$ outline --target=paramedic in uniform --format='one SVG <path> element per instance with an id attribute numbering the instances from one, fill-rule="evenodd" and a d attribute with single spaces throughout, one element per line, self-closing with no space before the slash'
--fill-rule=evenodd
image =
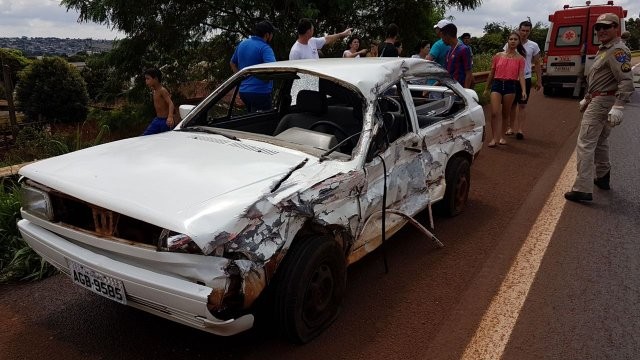
<path id="1" fill-rule="evenodd" d="M 631 68 L 631 52 L 617 35 L 620 20 L 618 16 L 612 13 L 606 13 L 599 16 L 594 27 L 597 32 L 598 40 L 602 43 L 596 55 L 596 59 L 587 77 L 587 86 L 585 98 L 580 101 L 580 112 L 584 111 L 576 146 L 577 166 L 577 176 L 571 191 L 565 193 L 565 199 L 572 201 L 591 201 L 594 183 L 600 189 L 609 190 L 610 170 L 608 137 L 612 128 L 622 123 L 624 106 L 629 100 L 634 90 Z"/>

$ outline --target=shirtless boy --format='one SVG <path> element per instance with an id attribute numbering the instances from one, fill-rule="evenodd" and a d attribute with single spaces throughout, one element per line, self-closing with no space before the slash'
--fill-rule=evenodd
<path id="1" fill-rule="evenodd" d="M 145 81 L 146 85 L 153 91 L 153 99 L 156 116 L 147 128 L 142 135 L 149 135 L 169 131 L 174 124 L 173 114 L 174 112 L 174 106 L 169 93 L 161 84 L 162 76 L 160 70 L 153 68 L 144 71 Z"/>

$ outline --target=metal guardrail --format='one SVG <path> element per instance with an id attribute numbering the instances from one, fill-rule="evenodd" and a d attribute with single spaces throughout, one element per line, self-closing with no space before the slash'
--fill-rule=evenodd
<path id="1" fill-rule="evenodd" d="M 33 162 L 26 162 L 24 163 L 18 164 L 0 168 L 0 179 L 18 174 L 18 171 L 23 167 Z"/>
<path id="2" fill-rule="evenodd" d="M 490 71 L 482 71 L 484 72 L 479 72 L 473 73 L 473 75 L 475 83 L 485 83 L 490 73 Z"/>

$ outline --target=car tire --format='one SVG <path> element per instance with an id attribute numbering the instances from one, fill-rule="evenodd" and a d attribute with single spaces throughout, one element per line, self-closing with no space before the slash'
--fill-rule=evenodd
<path id="1" fill-rule="evenodd" d="M 278 269 L 275 291 L 273 295 L 274 316 L 285 339 L 295 343 L 306 343 L 316 337 L 336 319 L 344 296 L 346 285 L 346 263 L 343 251 L 337 243 L 328 237 L 320 235 L 313 235 L 308 237 L 297 239 L 288 252 L 283 262 Z"/>
<path id="2" fill-rule="evenodd" d="M 460 214 L 466 205 L 468 197 L 471 182 L 470 171 L 470 164 L 468 160 L 463 157 L 458 156 L 450 160 L 447 166 L 445 173 L 446 188 L 444 197 L 439 204 L 439 209 L 444 215 L 452 217 Z"/>
<path id="3" fill-rule="evenodd" d="M 550 97 L 554 95 L 554 88 L 550 86 L 543 86 L 543 94 L 546 96 Z"/>

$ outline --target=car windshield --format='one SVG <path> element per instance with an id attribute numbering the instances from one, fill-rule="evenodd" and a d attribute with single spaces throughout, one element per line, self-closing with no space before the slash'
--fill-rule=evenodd
<path id="1" fill-rule="evenodd" d="M 202 132 L 211 127 L 211 133 L 267 142 L 317 155 L 333 148 L 337 158 L 350 157 L 357 144 L 363 124 L 364 102 L 358 92 L 344 86 L 334 79 L 296 71 L 285 71 L 264 70 L 251 72 L 237 78 L 215 92 L 200 105 L 182 126 L 183 131 L 196 127 Z M 257 82 L 264 84 L 263 88 L 270 88 L 270 93 L 263 94 L 259 104 L 250 92 L 244 90 L 252 88 L 246 84 L 253 84 Z"/>

